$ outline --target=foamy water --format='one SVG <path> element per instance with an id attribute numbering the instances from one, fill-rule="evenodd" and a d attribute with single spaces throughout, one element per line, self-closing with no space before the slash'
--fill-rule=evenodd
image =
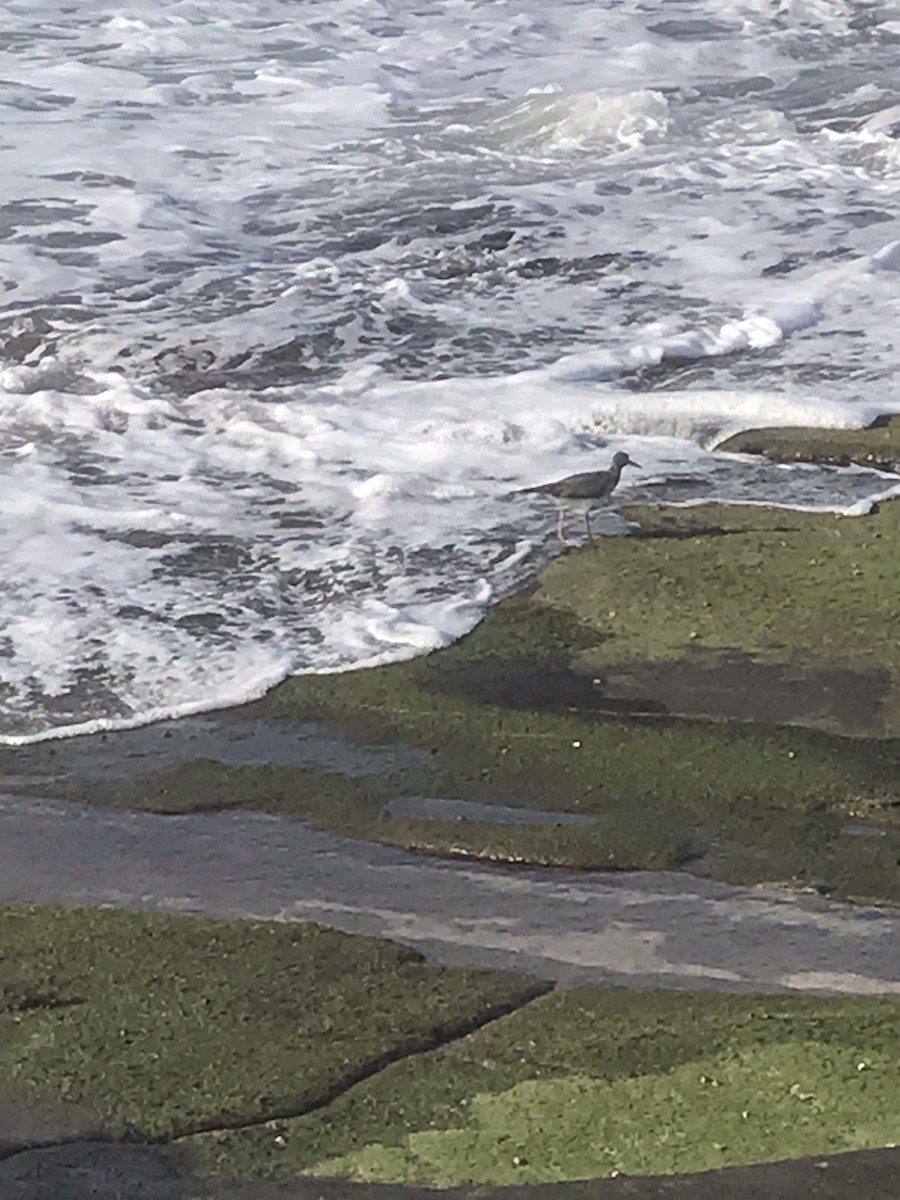
<path id="1" fill-rule="evenodd" d="M 300 7 L 270 0 L 138 0 L 133 5 L 8 3 L 0 39 L 0 543 L 0 739 L 17 741 L 210 708 L 255 696 L 292 671 L 332 669 L 412 655 L 457 637 L 552 552 L 552 514 L 513 489 L 595 465 L 623 447 L 644 465 L 622 483 L 624 498 L 694 500 L 711 497 L 857 509 L 891 484 L 873 472 L 787 468 L 713 452 L 717 439 L 738 429 L 779 422 L 849 427 L 899 409 L 900 188 L 900 19 L 894 10 L 832 0 L 617 4 L 322 0 Z"/>

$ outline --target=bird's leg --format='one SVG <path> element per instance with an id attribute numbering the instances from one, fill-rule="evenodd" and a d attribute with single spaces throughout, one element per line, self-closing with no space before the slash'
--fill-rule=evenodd
<path id="1" fill-rule="evenodd" d="M 584 512 L 584 519 L 586 535 L 588 540 L 593 540 L 593 536 L 590 524 L 590 514 L 591 510 L 588 506 Z"/>
<path id="2" fill-rule="evenodd" d="M 558 522 L 557 533 L 560 543 L 564 546 L 567 544 L 565 540 L 564 531 L 564 522 L 565 510 L 563 506 L 559 504 L 558 513 Z"/>

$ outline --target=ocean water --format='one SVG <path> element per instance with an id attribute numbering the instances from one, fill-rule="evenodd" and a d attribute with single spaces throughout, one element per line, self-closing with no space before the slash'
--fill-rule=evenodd
<path id="1" fill-rule="evenodd" d="M 737 499 L 857 509 L 897 484 L 874 471 L 784 467 L 714 452 L 725 433 L 772 422 L 850 427 L 900 408 L 900 13 L 893 5 L 832 0 L 511 0 L 158 0 L 10 1 L 0 36 L 0 741 L 25 741 L 212 708 L 255 697 L 289 673 L 388 661 L 448 642 L 554 553 L 552 512 L 514 489 L 601 464 L 623 447 L 644 465 L 622 482 L 625 499 Z M 615 533 L 614 513 L 597 523 Z"/>

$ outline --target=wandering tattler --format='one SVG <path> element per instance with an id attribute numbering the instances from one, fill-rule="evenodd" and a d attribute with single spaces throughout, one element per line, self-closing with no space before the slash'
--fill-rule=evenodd
<path id="1" fill-rule="evenodd" d="M 590 525 L 590 513 L 592 508 L 608 501 L 619 481 L 622 470 L 626 465 L 641 466 L 620 450 L 614 456 L 610 467 L 605 470 L 573 474 L 557 481 L 520 490 L 520 494 L 538 494 L 552 498 L 559 507 L 559 519 L 557 531 L 560 542 L 565 546 L 564 525 L 565 512 L 567 508 L 583 512 L 586 534 L 589 539 L 593 537 Z"/>

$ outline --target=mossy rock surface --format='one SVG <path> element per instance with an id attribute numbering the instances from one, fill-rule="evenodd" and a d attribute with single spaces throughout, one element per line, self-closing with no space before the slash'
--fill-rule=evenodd
<path id="1" fill-rule="evenodd" d="M 208 1169 L 230 1176 L 297 1171 L 435 1186 L 463 1183 L 502 1184 L 713 1169 L 724 1165 L 890 1144 L 897 1139 L 900 1085 L 895 1068 L 900 1048 L 896 1003 L 890 1001 L 782 999 L 683 993 L 634 993 L 598 988 L 581 988 L 545 997 L 442 1050 L 397 1063 L 307 1117 L 192 1139 Z"/>
<path id="2" fill-rule="evenodd" d="M 826 729 L 837 734 L 889 736 L 900 734 L 897 682 L 900 675 L 900 597 L 895 569 L 900 542 L 900 504 L 891 501 L 871 516 L 855 517 L 723 505 L 625 510 L 638 524 L 636 537 L 610 539 L 582 553 L 562 556 L 544 571 L 533 600 L 596 632 L 593 644 L 575 650 L 571 663 L 585 672 L 602 668 L 601 690 L 615 710 L 616 679 L 630 671 L 636 678 L 628 694 L 635 709 L 644 701 L 645 711 Z"/>
<path id="3" fill-rule="evenodd" d="M 594 826 L 511 828 L 472 822 L 381 822 L 379 836 L 429 850 L 584 867 L 685 867 L 736 881 L 789 880 L 860 898 L 900 899 L 898 834 L 900 757 L 898 690 L 900 605 L 896 566 L 900 552 L 900 504 L 887 504 L 871 518 L 846 518 L 751 507 L 715 506 L 629 510 L 636 536 L 606 539 L 553 560 L 532 590 L 497 604 L 467 639 L 425 658 L 364 672 L 294 678 L 270 695 L 266 708 L 290 719 L 324 719 L 364 742 L 408 744 L 431 752 L 430 765 L 397 773 L 383 794 L 439 796 L 592 815 Z"/>
<path id="4" fill-rule="evenodd" d="M 216 1177 L 249 1178 L 323 1172 L 427 1184 L 500 1183 L 688 1170 L 889 1144 L 898 1133 L 900 1033 L 896 1001 L 581 988 L 549 994 L 533 983 L 497 973 L 431 968 L 414 952 L 372 938 L 349 937 L 310 925 L 4 904 L 0 908 L 0 1090 L 5 1103 L 74 1109 L 76 1126 L 177 1147 L 185 1162 Z"/>
<path id="5" fill-rule="evenodd" d="M 23 1107 L 44 1100 L 71 1104 L 74 1112 L 91 1115 L 100 1131 L 131 1130 L 143 1138 L 162 1139 L 309 1110 L 395 1059 L 436 1046 L 527 1001 L 546 986 L 497 972 L 445 969 L 427 964 L 418 952 L 381 940 L 347 935 L 308 924 L 227 920 L 122 911 L 0 905 L 0 1093 L 12 1089 Z"/>
<path id="6" fill-rule="evenodd" d="M 778 462 L 809 462 L 842 466 L 854 464 L 893 471 L 900 462 L 900 416 L 883 419 L 864 429 L 829 429 L 802 427 L 771 427 L 744 431 L 728 438 L 716 448 L 720 451 L 762 455 Z"/>

